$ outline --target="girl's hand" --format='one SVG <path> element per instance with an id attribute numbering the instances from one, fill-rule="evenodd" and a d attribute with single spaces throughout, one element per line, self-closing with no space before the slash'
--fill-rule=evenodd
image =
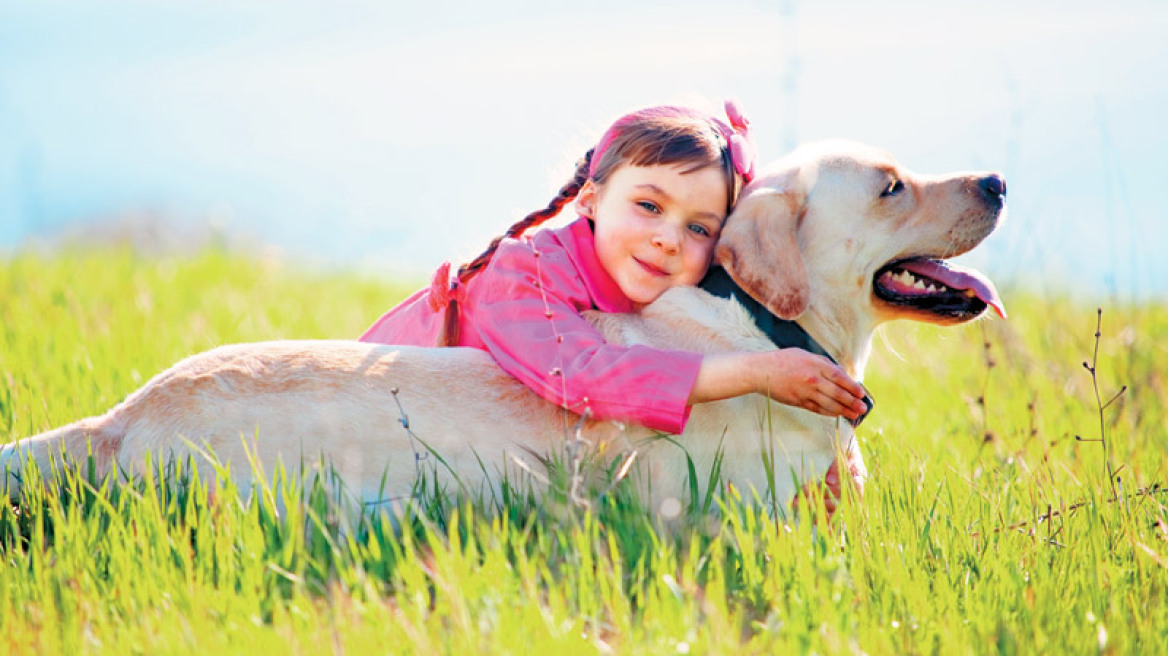
<path id="1" fill-rule="evenodd" d="M 716 401 L 751 393 L 764 394 L 779 402 L 828 416 L 842 416 L 853 421 L 868 409 L 863 402 L 864 390 L 839 367 L 826 358 L 797 348 L 779 350 L 712 354 L 704 356 L 698 376 L 689 398 L 689 404 Z"/>
<path id="2" fill-rule="evenodd" d="M 824 357 L 796 348 L 789 348 L 766 353 L 770 360 L 762 371 L 758 372 L 762 377 L 762 388 L 758 391 L 779 402 L 808 410 L 826 416 L 842 416 L 853 421 L 868 410 L 862 400 L 865 395 L 863 388 L 849 377 L 840 367 Z"/>

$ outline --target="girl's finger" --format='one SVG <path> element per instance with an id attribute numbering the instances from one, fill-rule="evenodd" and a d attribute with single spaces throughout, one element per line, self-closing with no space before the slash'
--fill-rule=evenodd
<path id="1" fill-rule="evenodd" d="M 863 402 L 863 393 L 862 388 L 858 395 L 853 392 L 849 386 L 832 385 L 824 392 L 842 406 L 847 408 L 856 413 L 856 417 L 866 411 L 867 407 Z"/>
<path id="2" fill-rule="evenodd" d="M 850 378 L 843 370 L 837 367 L 833 367 L 828 377 L 829 380 L 856 398 L 862 398 L 865 394 L 863 387 L 858 383 Z"/>
<path id="3" fill-rule="evenodd" d="M 809 401 L 813 407 L 808 408 L 817 413 L 829 417 L 844 416 L 850 419 L 855 417 L 850 415 L 856 415 L 855 411 L 848 406 L 837 401 L 827 394 L 820 392 L 815 392 Z"/>
<path id="4" fill-rule="evenodd" d="M 850 420 L 860 415 L 866 409 L 861 400 L 854 397 L 844 389 L 826 382 L 814 394 L 811 401 L 819 406 L 823 411 L 817 410 L 820 414 L 828 416 L 844 416 Z"/>

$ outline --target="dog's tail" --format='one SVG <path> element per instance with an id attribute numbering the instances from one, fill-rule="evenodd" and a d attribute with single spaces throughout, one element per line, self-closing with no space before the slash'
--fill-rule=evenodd
<path id="1" fill-rule="evenodd" d="M 115 462 L 123 441 L 124 431 L 117 430 L 111 416 L 107 415 L 86 418 L 65 426 L 11 443 L 0 446 L 0 493 L 7 491 L 11 499 L 17 496 L 29 477 L 29 463 L 36 465 L 41 480 L 50 483 L 64 472 L 66 467 L 79 468 L 84 474 L 89 466 L 97 476 L 104 476 Z"/>

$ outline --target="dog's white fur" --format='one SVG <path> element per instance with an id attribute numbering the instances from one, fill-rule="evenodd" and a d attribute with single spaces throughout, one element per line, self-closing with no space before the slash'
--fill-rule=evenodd
<path id="1" fill-rule="evenodd" d="M 542 400 L 498 368 L 488 354 L 479 350 L 396 347 L 345 341 L 286 341 L 225 346 L 187 359 L 159 375 L 107 413 L 5 446 L 0 452 L 0 467 L 11 468 L 10 487 L 30 454 L 45 472 L 62 451 L 82 464 L 90 447 L 98 468 L 140 472 L 146 459 L 191 454 L 204 475 L 214 474 L 203 453 L 210 452 L 244 483 L 251 481 L 253 458 L 267 472 L 322 460 L 330 464 L 349 490 L 368 503 L 409 497 L 420 470 L 430 468 L 443 481 L 477 487 L 503 471 L 516 472 L 516 462 L 556 453 L 573 430 L 608 458 L 637 449 L 641 483 L 656 501 L 682 496 L 686 483 L 685 452 L 645 428 L 608 422 L 584 421 Z M 1002 213 L 977 194 L 978 173 L 928 177 L 909 173 L 883 152 L 850 142 L 832 142 L 802 148 L 764 172 L 748 187 L 723 232 L 716 257 L 740 285 L 780 316 L 795 318 L 857 380 L 861 379 L 876 326 L 902 316 L 941 323 L 953 322 L 881 302 L 872 293 L 874 272 L 893 259 L 918 255 L 950 257 L 974 248 L 994 229 Z M 695 407 L 685 433 L 677 439 L 703 474 L 723 452 L 722 477 L 742 490 L 767 489 L 764 457 L 777 457 L 774 481 L 779 500 L 793 497 L 796 481 L 821 476 L 834 457 L 837 441 L 845 447 L 854 441 L 848 424 L 752 395 Z M 596 315 L 591 318 L 611 342 L 711 352 L 773 349 L 739 304 L 692 288 L 675 288 L 636 315 Z M 893 175 L 908 187 L 893 199 L 879 197 Z"/>

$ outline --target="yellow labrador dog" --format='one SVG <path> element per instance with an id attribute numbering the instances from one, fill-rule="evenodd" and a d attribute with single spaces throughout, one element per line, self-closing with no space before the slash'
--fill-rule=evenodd
<path id="1" fill-rule="evenodd" d="M 682 496 L 687 487 L 686 453 L 702 473 L 722 454 L 721 477 L 743 491 L 773 489 L 780 502 L 792 499 L 799 481 L 820 478 L 840 448 L 851 448 L 852 426 L 755 395 L 695 407 L 685 433 L 672 441 L 640 426 L 583 420 L 546 402 L 499 369 L 487 353 L 473 349 L 396 347 L 347 341 L 281 341 L 224 346 L 189 358 L 163 372 L 110 411 L 3 447 L 0 457 L 11 490 L 29 456 L 45 471 L 62 452 L 75 462 L 86 463 L 88 448 L 99 470 L 140 471 L 148 457 L 192 456 L 204 475 L 215 473 L 206 458 L 211 453 L 245 484 L 252 480 L 254 462 L 269 476 L 279 465 L 291 471 L 306 463 L 327 462 L 351 493 L 368 505 L 409 498 L 420 475 L 434 475 L 448 485 L 491 486 L 501 474 L 560 452 L 566 436 L 579 437 L 607 458 L 637 452 L 637 485 L 656 503 Z M 792 319 L 853 377 L 861 381 L 875 327 L 899 317 L 950 325 L 971 320 L 991 306 L 1003 313 L 992 285 L 979 274 L 946 266 L 942 260 L 971 250 L 992 232 L 1004 213 L 1005 183 L 997 174 L 976 172 L 927 177 L 909 172 L 882 151 L 847 141 L 804 146 L 768 169 L 750 185 L 724 228 L 715 259 L 742 292 L 782 319 Z M 712 352 L 775 348 L 741 304 L 695 288 L 673 288 L 637 315 L 598 315 L 590 317 L 611 342 Z M 773 462 L 774 479 L 768 482 L 767 462 Z"/>

